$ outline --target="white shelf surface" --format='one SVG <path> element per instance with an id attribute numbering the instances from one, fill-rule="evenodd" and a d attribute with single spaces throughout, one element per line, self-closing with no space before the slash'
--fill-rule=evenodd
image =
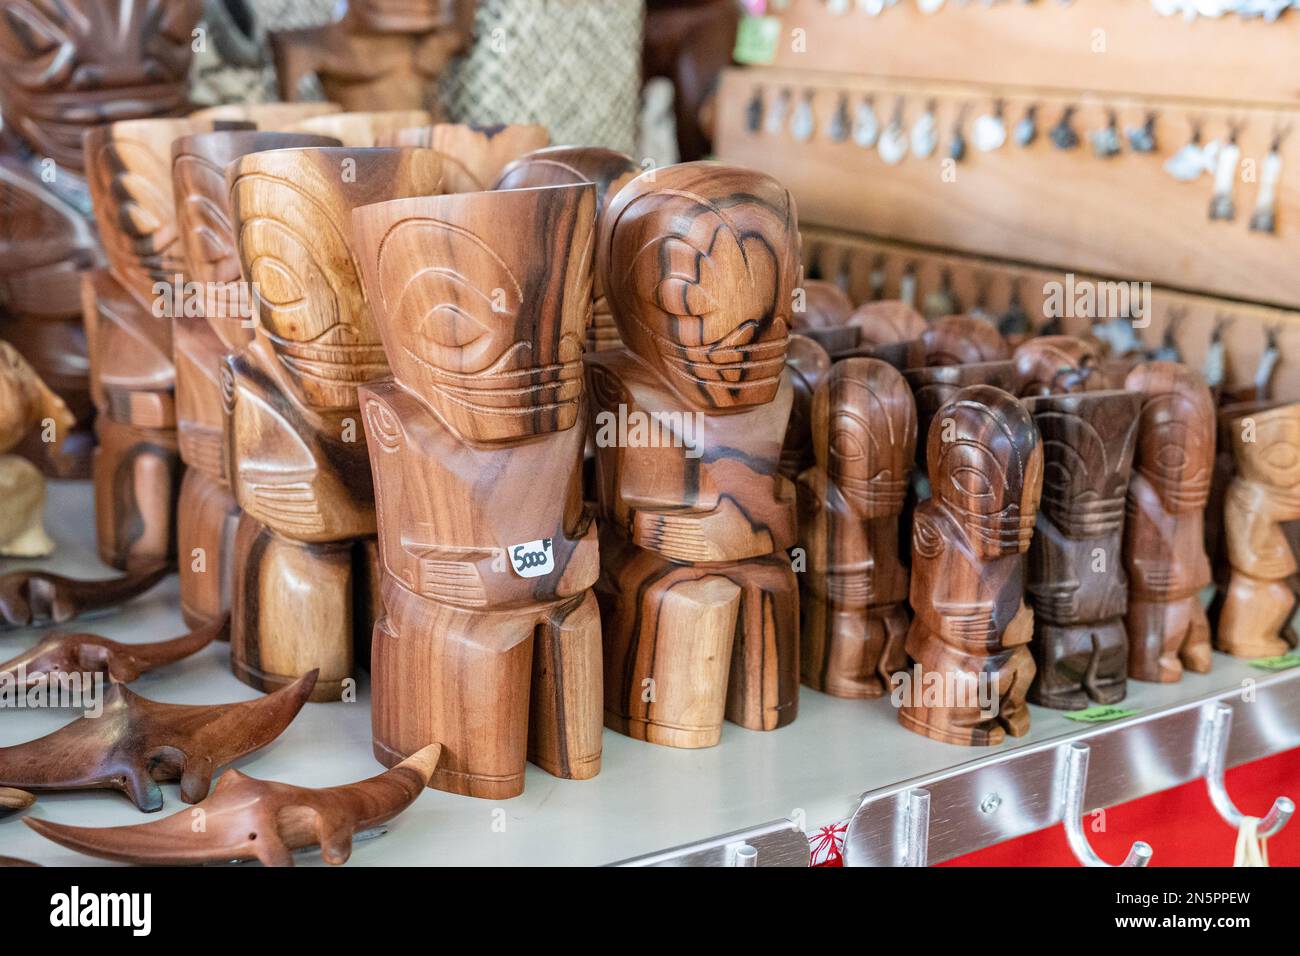
<path id="1" fill-rule="evenodd" d="M 1051 710 L 1033 706 L 1031 734 L 994 749 L 949 746 L 902 730 L 888 700 L 842 701 L 804 688 L 797 721 L 778 731 L 760 734 L 727 724 L 718 747 L 694 751 L 659 747 L 605 731 L 602 773 L 587 782 L 562 781 L 529 764 L 524 795 L 506 801 L 481 800 L 428 790 L 378 838 L 355 844 L 352 865 L 599 865 L 702 840 L 783 817 L 800 816 L 808 831 L 849 817 L 864 792 L 1035 743 L 1070 736 L 1088 728 Z M 309 704 L 276 742 L 234 764 L 249 775 L 307 786 L 330 786 L 365 778 L 383 770 L 370 753 L 369 688 L 363 677 L 356 703 Z M 0 559 L 0 573 L 35 565 L 80 578 L 112 575 L 95 557 L 90 485 L 86 482 L 51 482 L 47 526 L 60 547 L 53 558 L 38 562 Z M 147 697 L 173 703 L 207 704 L 251 699 L 258 695 L 228 672 L 228 646 L 219 643 L 180 663 L 143 676 L 131 688 Z M 117 610 L 69 625 L 125 642 L 155 641 L 186 632 L 178 611 L 178 582 L 173 575 L 145 596 Z M 1125 706 L 1145 713 L 1183 703 L 1263 678 L 1266 673 L 1217 653 L 1212 675 L 1188 675 L 1177 685 L 1130 682 Z M 126 825 L 150 821 L 117 792 L 43 793 L 25 815 L 83 826 Z M 11 815 L 0 819 L 0 854 L 48 865 L 94 865 L 101 862 L 47 842 Z M 0 747 L 46 735 L 76 717 L 76 712 L 57 710 L 0 711 Z M 0 661 L 29 648 L 44 632 L 25 629 L 0 631 Z M 164 815 L 184 810 L 176 785 L 164 785 Z M 314 851 L 296 857 L 298 865 L 322 865 Z"/>

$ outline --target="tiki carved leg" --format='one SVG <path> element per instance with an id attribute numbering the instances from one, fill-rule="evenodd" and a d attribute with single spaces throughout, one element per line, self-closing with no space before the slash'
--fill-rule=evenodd
<path id="1" fill-rule="evenodd" d="M 307 543 L 284 538 L 244 513 L 236 533 L 233 560 L 234 583 L 231 626 L 231 668 L 238 680 L 267 692 L 283 687 L 314 668 L 321 670 L 310 700 L 320 702 L 341 700 L 353 672 L 354 621 L 354 587 L 353 542 Z"/>
<path id="2" fill-rule="evenodd" d="M 1179 602 L 1172 603 L 1171 608 L 1181 605 L 1186 609 L 1187 628 L 1179 652 L 1180 660 L 1185 668 L 1195 673 L 1210 673 L 1212 666 L 1211 630 L 1205 609 L 1196 595 L 1192 595 Z"/>
<path id="3" fill-rule="evenodd" d="M 1207 673 L 1211 668 L 1210 627 L 1205 612 L 1197 595 L 1167 602 L 1130 598 L 1125 624 L 1130 637 L 1129 674 L 1134 679 L 1156 682 L 1176 682 L 1181 679 L 1184 667 L 1198 673 Z"/>
<path id="4" fill-rule="evenodd" d="M 177 538 L 181 612 L 187 625 L 196 628 L 219 618 L 229 610 L 233 577 L 232 569 L 234 538 L 239 522 L 239 508 L 230 491 L 204 472 L 188 468 L 182 478 L 177 515 Z"/>
<path id="5" fill-rule="evenodd" d="M 1280 635 L 1295 610 L 1295 597 L 1286 580 L 1259 580 L 1234 569 L 1220 616 L 1216 646 L 1220 650 L 1241 658 L 1256 658 L 1283 655 L 1289 650 L 1290 644 Z"/>
<path id="6" fill-rule="evenodd" d="M 175 430 L 139 428 L 119 423 L 104 415 L 97 419 L 96 428 L 99 444 L 94 453 L 93 465 L 97 542 L 99 556 L 106 564 L 124 570 L 174 561 L 176 556 L 175 517 L 182 468 Z"/>
<path id="7" fill-rule="evenodd" d="M 551 609 L 546 620 L 537 629 L 533 654 L 529 722 L 528 759 L 555 776 L 567 779 L 589 779 L 599 773 L 602 747 L 601 628 L 598 605 L 593 593 L 587 592 Z"/>
<path id="8" fill-rule="evenodd" d="M 1105 704 L 1115 703 L 1124 698 L 1126 690 L 1128 651 L 1127 635 L 1119 620 L 1093 625 L 1061 625 L 1041 624 L 1033 645 L 1037 671 L 1028 699 L 1037 704 L 1063 710 L 1075 710 L 1087 707 L 1090 700 Z"/>
<path id="9" fill-rule="evenodd" d="M 724 573 L 742 589 L 742 624 L 732 648 L 732 663 L 727 688 L 726 719 L 752 730 L 773 730 L 791 723 L 797 715 L 799 672 L 799 607 L 798 584 L 786 554 L 757 558 L 728 567 Z"/>
<path id="10" fill-rule="evenodd" d="M 805 595 L 803 610 L 805 616 L 801 660 L 803 682 L 808 686 L 833 696 L 850 699 L 878 698 L 887 692 L 892 674 L 907 667 L 904 645 L 908 623 L 907 611 L 900 605 L 869 609 L 855 608 L 827 613 L 826 602 Z"/>

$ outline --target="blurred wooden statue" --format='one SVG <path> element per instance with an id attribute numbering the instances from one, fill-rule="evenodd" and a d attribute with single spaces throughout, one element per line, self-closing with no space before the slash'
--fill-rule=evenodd
<path id="1" fill-rule="evenodd" d="M 582 499 L 581 467 L 587 424 L 582 371 L 582 341 L 591 304 L 596 193 L 586 184 L 399 200 L 356 210 L 355 230 L 364 281 L 395 377 L 360 389 L 378 506 L 384 615 L 374 629 L 372 732 L 376 757 L 390 767 L 431 742 L 443 744 L 445 757 L 429 785 L 457 793 L 499 800 L 522 793 L 526 758 L 555 776 L 583 780 L 599 772 L 602 739 L 600 614 L 591 589 L 599 572 L 596 526 Z"/>
<path id="2" fill-rule="evenodd" d="M 936 320 L 907 349 L 907 368 L 942 365 L 958 365 L 999 361 L 1011 358 L 1011 349 L 996 327 L 990 322 L 968 315 L 952 315 Z"/>
<path id="3" fill-rule="evenodd" d="M 878 697 L 888 691 L 891 675 L 906 666 L 908 575 L 898 556 L 899 524 L 916 447 L 916 409 L 904 376 L 886 363 L 871 358 L 851 358 L 835 364 L 815 392 L 812 416 L 816 464 L 799 479 L 800 544 L 807 554 L 807 571 L 801 575 L 802 675 L 804 684 L 834 696 L 854 698 Z"/>
<path id="4" fill-rule="evenodd" d="M 451 193 L 484 191 L 492 188 L 510 163 L 549 144 L 550 138 L 547 128 L 536 124 L 511 124 L 485 125 L 442 123 L 407 124 L 405 128 L 389 130 L 377 138 L 376 145 L 421 147 L 435 150 L 442 156 L 445 170 L 445 191 Z"/>
<path id="5" fill-rule="evenodd" d="M 350 242 L 352 208 L 393 198 L 438 194 L 442 183 L 442 162 L 428 150 L 313 148 L 252 152 L 227 168 L 232 217 L 243 278 L 258 289 L 259 314 L 252 341 L 227 359 L 223 382 L 227 411 L 227 474 L 243 514 L 235 541 L 230 666 L 239 679 L 264 691 L 282 686 L 319 667 L 314 700 L 340 700 L 353 673 L 354 641 L 365 648 L 374 622 L 378 567 L 373 489 L 356 386 L 388 374 L 388 366 L 375 324 L 362 290 Z"/>
<path id="6" fill-rule="evenodd" d="M 654 743 L 693 748 L 717 744 L 723 717 L 753 730 L 773 730 L 795 719 L 798 696 L 798 588 L 787 551 L 796 541 L 794 487 L 778 470 L 794 392 L 784 370 L 799 262 L 795 207 L 788 191 L 766 175 L 721 163 L 689 163 L 645 173 L 619 191 L 606 215 L 600 237 L 605 286 L 625 348 L 588 355 L 588 374 L 596 420 L 596 481 L 601 518 L 601 579 L 597 586 L 604 632 L 605 718 L 607 727 Z"/>
<path id="7" fill-rule="evenodd" d="M 781 453 L 780 472 L 791 481 L 797 481 L 800 474 L 815 463 L 814 442 L 813 402 L 815 391 L 832 367 L 831 356 L 813 339 L 802 335 L 791 334 L 786 359 L 787 375 L 794 391 L 790 418 Z"/>
<path id="8" fill-rule="evenodd" d="M 792 331 L 816 340 L 832 355 L 857 345 L 858 335 L 856 328 L 848 325 L 848 320 L 853 311 L 853 303 L 837 285 L 826 280 L 806 279 L 795 295 L 795 303 L 792 313 Z"/>

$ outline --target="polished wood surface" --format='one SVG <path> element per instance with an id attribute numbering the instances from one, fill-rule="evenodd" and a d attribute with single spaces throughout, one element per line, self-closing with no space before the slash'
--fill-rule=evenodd
<path id="1" fill-rule="evenodd" d="M 914 614 L 905 646 L 914 666 L 902 688 L 899 722 L 907 729 L 944 742 L 972 746 L 995 745 L 1029 730 L 1029 712 L 1025 702 L 1036 668 L 1028 647 L 1033 635 L 1033 612 L 1025 602 L 1025 556 L 1032 538 L 1043 481 L 1043 445 L 1028 409 L 1010 394 L 992 386 L 974 385 L 963 389 L 937 411 L 927 437 L 929 482 L 934 495 L 919 505 L 914 516 L 910 601 Z"/>
<path id="2" fill-rule="evenodd" d="M 550 137 L 545 127 L 534 124 L 503 124 L 487 126 L 443 123 L 429 125 L 414 122 L 401 129 L 392 129 L 377 138 L 376 145 L 418 147 L 436 150 L 443 156 L 446 180 L 443 191 L 451 193 L 484 191 L 490 189 L 511 162 L 549 145 Z"/>
<path id="3" fill-rule="evenodd" d="M 64 624 L 82 615 L 118 605 L 146 592 L 165 577 L 168 569 L 166 565 L 157 565 L 151 568 L 134 571 L 116 579 L 98 580 L 77 580 L 38 570 L 15 571 L 0 576 L 0 628 L 50 624 Z"/>
<path id="4" fill-rule="evenodd" d="M 908 628 L 908 574 L 898 554 L 899 524 L 915 454 L 917 430 L 915 401 L 904 377 L 887 363 L 871 358 L 852 358 L 836 363 L 817 387 L 811 415 L 816 464 L 800 477 L 798 487 L 800 546 L 807 554 L 807 569 L 801 576 L 801 671 L 804 684 L 835 696 L 854 698 L 879 697 L 889 689 L 891 676 L 907 665 L 904 643 Z"/>
<path id="5" fill-rule="evenodd" d="M 326 101 L 270 101 L 257 103 L 227 103 L 204 108 L 189 114 L 189 119 L 204 128 L 222 131 L 232 130 L 239 124 L 251 124 L 256 130 L 264 132 L 284 132 L 305 120 L 318 116 L 340 112 L 344 110 L 340 104 Z"/>
<path id="6" fill-rule="evenodd" d="M 1224 522 L 1231 576 L 1218 621 L 1215 644 L 1218 649 L 1242 658 L 1269 657 L 1285 653 L 1298 644 L 1292 620 L 1300 591 L 1300 567 L 1294 521 L 1300 521 L 1300 403 L 1285 404 L 1264 402 L 1234 407 L 1230 412 L 1229 434 L 1238 471 L 1227 491 Z"/>
<path id="7" fill-rule="evenodd" d="M 1015 392 L 1023 398 L 1106 388 L 1106 377 L 1101 354 L 1093 343 L 1077 336 L 1063 335 L 1043 335 L 1030 338 L 1017 347 L 1012 355 L 1016 376 Z"/>
<path id="8" fill-rule="evenodd" d="M 640 168 L 630 156 L 608 148 L 555 146 L 535 150 L 510 163 L 495 182 L 494 189 L 509 189 L 592 182 L 596 188 L 597 230 L 602 222 L 604 212 L 620 189 L 638 175 Z M 592 300 L 592 317 L 586 333 L 587 350 L 594 351 L 622 347 L 605 292 L 602 266 L 597 262 L 593 277 Z"/>
<path id="9" fill-rule="evenodd" d="M 396 109 L 330 113 L 313 116 L 288 127 L 289 132 L 325 136 L 339 140 L 347 148 L 368 148 L 378 146 L 409 145 L 421 145 L 416 144 L 385 142 L 394 132 L 432 122 L 432 116 L 423 110 L 409 109 Z"/>
<path id="10" fill-rule="evenodd" d="M 606 726 L 641 739 L 684 748 L 716 745 L 724 717 L 753 730 L 773 730 L 795 719 L 798 693 L 798 590 L 787 551 L 795 542 L 794 488 L 778 471 L 794 394 L 784 368 L 799 266 L 795 208 L 786 190 L 767 176 L 723 164 L 689 163 L 643 174 L 618 193 L 600 232 L 607 293 L 625 348 L 588 355 L 588 374 L 596 416 L 661 424 L 656 440 L 628 429 L 625 441 L 596 439 L 596 483 L 601 519 L 601 578 L 597 586 L 604 636 Z"/>
<path id="11" fill-rule="evenodd" d="M 596 528 L 582 499 L 581 464 L 587 426 L 582 371 L 582 342 L 591 308 L 596 196 L 592 185 L 568 185 L 392 201 L 355 211 L 355 241 L 365 285 L 395 378 L 360 389 L 376 490 L 385 615 L 374 630 L 372 657 L 374 749 L 378 758 L 390 766 L 429 743 L 442 743 L 446 756 L 430 785 L 452 792 L 497 799 L 521 793 L 526 758 L 556 776 L 583 780 L 599 772 L 601 748 L 600 620 L 591 587 L 598 573 Z"/>
<path id="12" fill-rule="evenodd" d="M 922 315 L 911 306 L 898 300 L 879 300 L 861 304 L 848 316 L 847 325 L 858 329 L 856 348 L 864 349 L 913 341 L 921 337 L 930 326 Z"/>
<path id="13" fill-rule="evenodd" d="M 0 787 L 0 816 L 27 809 L 34 804 L 36 799 L 34 795 L 22 790 L 6 787 Z"/>
<path id="14" fill-rule="evenodd" d="M 211 779 L 221 767 L 272 742 L 289 725 L 308 698 L 315 676 L 314 671 L 273 695 L 242 703 L 207 705 L 164 704 L 137 695 L 121 683 L 108 683 L 100 698 L 102 715 L 87 714 L 47 736 L 0 750 L 0 785 L 36 791 L 106 789 L 120 791 L 143 812 L 155 812 L 164 806 L 160 782 L 179 782 L 182 800 L 194 804 L 208 795 Z"/>
<path id="15" fill-rule="evenodd" d="M 171 865 L 217 863 L 256 859 L 268 866 L 293 866 L 293 851 L 319 845 L 324 862 L 337 865 L 350 859 L 354 834 L 382 825 L 397 816 L 419 797 L 438 763 L 441 747 L 431 744 L 387 772 L 356 783 L 324 788 L 308 788 L 254 778 L 231 768 L 220 776 L 211 794 L 192 808 L 157 821 L 131 826 L 89 829 L 32 818 L 27 824 L 40 834 L 68 848 L 97 857 L 135 864 Z M 206 826 L 199 832 L 194 831 L 194 814 L 201 809 Z"/>
<path id="16" fill-rule="evenodd" d="M 793 394 L 790 418 L 781 452 L 780 473 L 792 481 L 796 481 L 801 473 L 815 463 L 813 407 L 814 394 L 831 369 L 831 358 L 827 351 L 813 339 L 803 335 L 791 334 L 786 357 L 787 375 L 792 386 Z"/>
<path id="17" fill-rule="evenodd" d="M 941 365 L 961 365 L 999 361 L 1011 358 L 1012 350 L 993 324 L 981 318 L 963 314 L 946 316 L 935 321 L 916 339 L 911 342 L 907 351 L 908 368 Z"/>
<path id="18" fill-rule="evenodd" d="M 801 293 L 796 291 L 796 303 L 792 313 L 792 331 L 814 339 L 831 353 L 838 353 L 857 345 L 859 337 L 857 329 L 848 325 L 848 320 L 854 309 L 854 304 L 838 286 L 825 280 L 805 279 L 800 287 Z"/>
<path id="19" fill-rule="evenodd" d="M 1124 622 L 1128 597 L 1122 555 L 1125 509 L 1143 398 L 1135 392 L 1110 390 L 1038 395 L 1024 400 L 1041 435 L 1044 479 L 1036 526 L 1028 557 L 1027 597 L 1034 613 L 1034 638 L 1031 647 L 1038 668 L 1028 697 L 1033 703 L 1065 710 L 1081 710 L 1092 703 L 1113 704 L 1125 698 L 1129 649 Z M 1074 369 L 1039 377 L 1060 384 Z"/>
<path id="20" fill-rule="evenodd" d="M 261 290 L 255 339 L 226 361 L 227 472 L 242 512 L 234 546 L 231 668 L 245 682 L 264 689 L 282 685 L 315 667 L 321 671 L 314 700 L 340 699 L 353 672 L 353 647 L 373 625 L 368 602 L 355 599 L 367 574 L 365 540 L 376 533 L 374 494 L 356 386 L 388 373 L 379 333 L 362 290 L 351 245 L 351 210 L 393 198 L 438 194 L 443 182 L 439 155 L 428 150 L 315 148 L 247 153 L 228 168 L 233 220 L 243 279 Z"/>
<path id="21" fill-rule="evenodd" d="M 1127 377 L 1124 387 L 1142 397 L 1133 474 L 1129 484 L 1123 561 L 1129 584 L 1129 603 L 1125 621 L 1129 642 L 1129 677 L 1140 680 L 1170 682 L 1181 679 L 1184 668 L 1200 674 L 1211 670 L 1210 627 L 1200 600 L 1200 591 L 1211 583 L 1211 570 L 1202 532 L 1215 454 L 1215 407 L 1210 391 L 1200 376 L 1184 365 L 1167 361 L 1140 364 Z"/>

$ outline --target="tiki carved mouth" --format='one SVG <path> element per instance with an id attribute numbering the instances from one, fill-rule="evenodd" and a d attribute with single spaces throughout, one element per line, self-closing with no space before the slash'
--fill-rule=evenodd
<path id="1" fill-rule="evenodd" d="M 900 510 L 904 503 L 908 485 L 906 480 L 855 477 L 843 475 L 835 475 L 835 482 L 841 489 L 847 498 L 871 507 L 893 511 Z"/>
<path id="2" fill-rule="evenodd" d="M 1003 555 L 1022 552 L 1028 548 L 1035 529 L 1035 514 L 1021 515 L 1018 508 L 996 515 L 981 515 L 970 512 L 963 512 L 963 523 L 978 541 L 988 546 L 997 553 Z"/>
<path id="3" fill-rule="evenodd" d="M 762 341 L 755 341 L 763 329 L 759 322 L 749 320 L 717 342 L 702 346 L 684 346 L 656 333 L 652 333 L 671 371 L 697 384 L 716 384 L 734 388 L 769 388 L 782 374 L 788 347 L 788 334 L 784 322 L 778 318 L 774 324 L 781 334 L 777 337 Z"/>
<path id="4" fill-rule="evenodd" d="M 1076 500 L 1064 506 L 1052 507 L 1052 516 L 1064 534 L 1073 538 L 1101 537 L 1117 531 L 1121 528 L 1126 509 L 1127 496 L 1122 494 L 1114 497 Z"/>
<path id="5" fill-rule="evenodd" d="M 492 413 L 510 412 L 523 414 L 575 404 L 581 395 L 583 387 L 583 365 L 580 358 L 572 360 L 518 368 L 509 368 L 532 351 L 527 343 L 519 343 L 489 367 L 477 373 L 458 373 L 444 370 L 422 358 L 409 348 L 403 348 L 404 353 L 430 376 L 437 391 L 447 399 L 472 411 Z"/>

